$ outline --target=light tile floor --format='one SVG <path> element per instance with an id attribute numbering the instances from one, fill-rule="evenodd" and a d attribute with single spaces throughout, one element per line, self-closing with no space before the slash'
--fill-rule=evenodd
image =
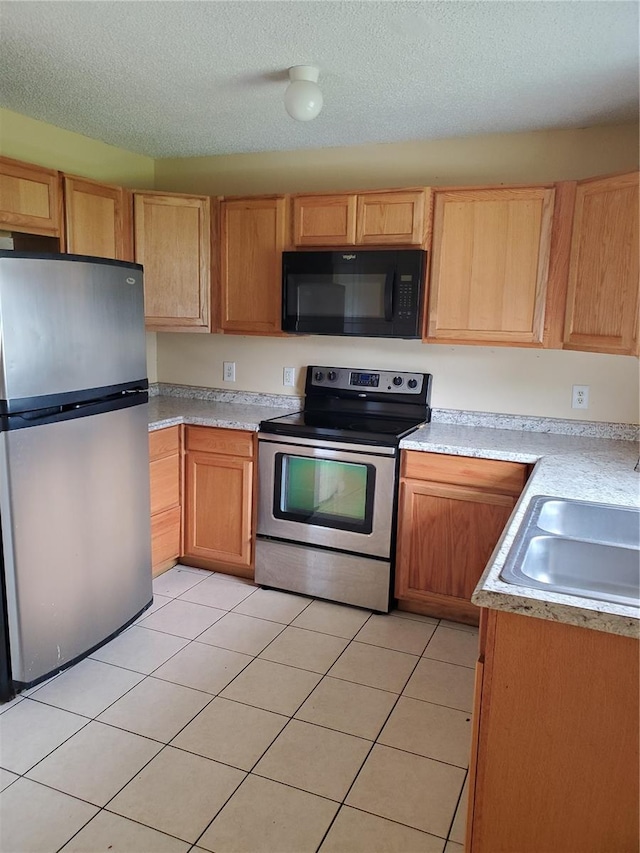
<path id="1" fill-rule="evenodd" d="M 308 853 L 461 853 L 463 847 L 474 666 L 477 655 L 477 629 L 397 611 L 389 616 L 256 587 L 242 580 L 178 566 L 154 581 L 154 605 L 134 625 L 81 663 L 0 708 L 0 849 L 9 853 L 99 853 Z"/>

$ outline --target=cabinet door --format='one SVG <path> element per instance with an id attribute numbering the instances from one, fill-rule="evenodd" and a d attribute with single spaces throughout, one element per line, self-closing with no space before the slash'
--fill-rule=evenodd
<path id="1" fill-rule="evenodd" d="M 128 261 L 133 260 L 133 246 L 131 197 L 130 193 L 120 187 L 103 184 L 76 177 L 64 176 L 64 191 L 66 226 L 66 251 L 72 253 Z"/>
<path id="2" fill-rule="evenodd" d="M 185 555 L 191 557 L 249 567 L 252 561 L 252 538 L 251 534 L 253 463 L 251 459 L 190 451 L 186 455 Z"/>
<path id="3" fill-rule="evenodd" d="M 639 229 L 638 220 L 638 172 L 627 175 L 590 181 L 579 182 L 577 186 L 564 340 L 564 348 L 632 355 L 638 348 Z"/>
<path id="4" fill-rule="evenodd" d="M 134 193 L 135 261 L 144 265 L 145 313 L 148 329 L 158 331 L 208 331 L 210 327 L 211 242 L 211 222 L 210 199 L 199 196 L 180 196 L 149 193 Z"/>
<path id="5" fill-rule="evenodd" d="M 474 715 L 475 759 L 470 768 L 470 826 L 465 849 L 471 853 L 590 853 L 638 851 L 639 793 L 638 755 L 639 661 L 637 639 L 512 613 L 491 611 L 490 620 L 495 624 L 493 642 L 488 644 L 482 682 L 478 682 Z"/>
<path id="6" fill-rule="evenodd" d="M 221 206 L 221 293 L 220 326 L 223 331 L 245 333 L 278 334 L 281 327 L 281 259 L 285 235 L 285 198 L 251 199 L 224 201 Z"/>
<path id="7" fill-rule="evenodd" d="M 354 245 L 356 241 L 356 194 L 313 196 L 298 196 L 293 198 L 294 244 L 298 246 L 345 246 Z"/>
<path id="8" fill-rule="evenodd" d="M 517 189 L 458 190 L 435 192 L 434 223 L 429 315 L 427 340 L 472 343 L 538 344 L 542 343 L 554 195 L 554 189 L 534 187 Z"/>
<path id="9" fill-rule="evenodd" d="M 9 159 L 0 157 L 0 227 L 9 230 L 56 237 L 61 236 L 62 220 L 62 195 L 60 189 L 59 172 Z"/>
<path id="10" fill-rule="evenodd" d="M 357 199 L 357 219 L 356 240 L 357 244 L 382 245 L 423 245 L 425 238 L 425 222 L 426 192 L 419 191 L 371 193 L 359 195 Z"/>
<path id="11" fill-rule="evenodd" d="M 398 598 L 418 601 L 429 600 L 431 595 L 451 597 L 468 601 L 478 581 L 510 515 L 516 499 L 509 495 L 489 493 L 461 486 L 402 479 L 400 490 L 398 545 L 396 572 L 396 594 Z"/>

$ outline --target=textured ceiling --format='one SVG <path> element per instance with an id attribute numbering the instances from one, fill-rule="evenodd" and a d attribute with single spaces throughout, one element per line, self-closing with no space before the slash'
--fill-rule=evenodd
<path id="1" fill-rule="evenodd" d="M 0 104 L 15 111 L 153 157 L 176 157 L 359 144 L 600 124 L 631 120 L 638 116 L 638 4 L 624 0 L 474 0 L 423 0 L 419 2 L 363 0 L 231 0 L 166 2 L 158 0 L 24 2 L 3 0 L 0 7 Z M 289 118 L 282 105 L 289 65 L 318 64 L 325 107 L 316 120 L 300 124 Z"/>

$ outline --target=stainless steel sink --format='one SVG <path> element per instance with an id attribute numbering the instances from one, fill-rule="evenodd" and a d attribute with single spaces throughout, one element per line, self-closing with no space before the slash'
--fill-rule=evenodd
<path id="1" fill-rule="evenodd" d="M 640 517 L 637 510 L 594 503 L 552 499 L 547 499 L 542 502 L 537 519 L 537 526 L 550 533 L 575 539 L 636 548 L 640 548 Z"/>
<path id="2" fill-rule="evenodd" d="M 524 586 L 631 606 L 640 605 L 640 510 L 582 501 L 573 501 L 536 495 L 532 500 L 500 574 L 503 581 Z"/>

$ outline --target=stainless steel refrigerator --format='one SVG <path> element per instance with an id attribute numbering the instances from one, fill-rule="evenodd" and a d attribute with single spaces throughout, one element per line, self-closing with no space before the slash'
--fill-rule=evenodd
<path id="1" fill-rule="evenodd" d="M 1 251 L 0 256 L 0 522 L 2 538 L 2 591 L 0 680 L 4 674 L 4 696 L 45 679 L 94 650 L 136 618 L 152 601 L 146 355 L 141 265 L 69 255 L 41 255 Z"/>

